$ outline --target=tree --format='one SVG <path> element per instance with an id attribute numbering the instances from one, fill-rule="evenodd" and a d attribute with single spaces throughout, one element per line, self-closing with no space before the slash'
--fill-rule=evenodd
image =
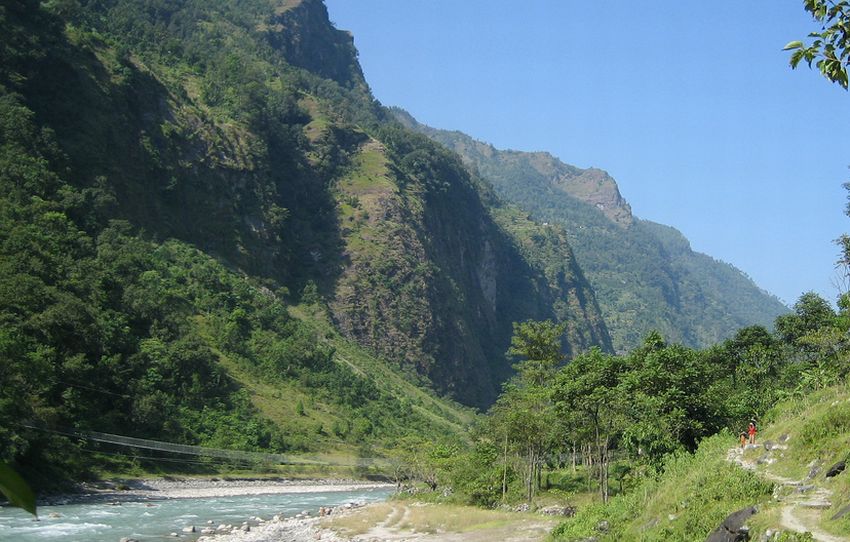
<path id="1" fill-rule="evenodd" d="M 811 32 L 808 37 L 814 39 L 807 45 L 801 40 L 792 41 L 785 46 L 784 50 L 792 51 L 790 62 L 791 68 L 796 68 L 801 61 L 805 61 L 811 69 L 813 61 L 823 76 L 847 90 L 848 86 L 847 66 L 850 62 L 850 2 L 843 0 L 804 0 L 805 8 L 821 26 L 820 32 Z"/>
<path id="2" fill-rule="evenodd" d="M 507 478 L 507 446 L 509 442 L 519 447 L 525 455 L 527 465 L 525 483 L 527 501 L 531 503 L 539 482 L 545 451 L 554 439 L 556 420 L 549 387 L 558 365 L 563 361 L 564 356 L 561 350 L 561 337 L 565 330 L 565 324 L 556 324 L 551 321 L 514 323 L 514 333 L 508 355 L 526 358 L 514 365 L 518 375 L 505 385 L 503 392 L 491 411 L 493 422 L 499 435 L 503 436 L 506 448 L 503 472 Z M 503 483 L 503 495 L 506 490 Z"/>
<path id="3" fill-rule="evenodd" d="M 738 373 L 741 368 L 748 365 L 753 365 L 754 360 L 764 359 L 758 355 L 762 353 L 770 356 L 770 360 L 778 360 L 780 353 L 780 344 L 772 334 L 765 328 L 759 325 L 753 325 L 738 330 L 733 338 L 729 339 L 723 344 L 724 356 L 726 363 L 726 369 L 731 377 L 733 388 L 737 383 Z"/>
<path id="4" fill-rule="evenodd" d="M 578 356 L 560 370 L 556 376 L 553 394 L 556 411 L 559 417 L 578 417 L 590 427 L 594 444 L 600 493 L 603 503 L 608 501 L 608 479 L 609 449 L 621 426 L 621 402 L 618 387 L 624 367 L 622 358 L 605 354 L 596 347 L 588 352 Z"/>
<path id="5" fill-rule="evenodd" d="M 553 374 L 558 365 L 564 361 L 564 356 L 561 349 L 561 340 L 566 328 L 566 323 L 556 324 L 550 320 L 542 321 L 528 321 L 521 323 L 514 323 L 510 347 L 507 355 L 526 359 L 522 362 L 514 365 L 519 375 L 521 381 L 531 386 L 543 386 Z"/>
<path id="6" fill-rule="evenodd" d="M 837 315 L 827 301 L 814 292 L 807 292 L 802 295 L 794 305 L 794 312 L 778 317 L 775 323 L 776 331 L 784 341 L 790 344 L 796 344 L 804 335 L 833 324 Z"/>
<path id="7" fill-rule="evenodd" d="M 626 359 L 627 371 L 621 376 L 620 393 L 629 399 L 622 409 L 628 422 L 623 430 L 623 443 L 643 459 L 658 465 L 664 455 L 680 449 L 695 450 L 701 438 L 721 428 L 725 419 L 718 414 L 717 401 L 708 383 L 717 381 L 723 368 L 706 362 L 708 358 L 693 350 L 678 344 L 667 345 L 655 334 L 650 334 L 642 347 L 637 349 Z"/>

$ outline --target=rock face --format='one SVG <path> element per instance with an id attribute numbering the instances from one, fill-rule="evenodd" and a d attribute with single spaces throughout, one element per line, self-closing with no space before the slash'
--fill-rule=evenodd
<path id="1" fill-rule="evenodd" d="M 554 184 L 572 196 L 596 207 L 612 221 L 621 226 L 628 227 L 634 222 L 630 206 L 620 194 L 618 186 L 612 177 L 605 171 L 593 168 L 583 170 L 579 170 L 577 175 L 565 175 L 558 177 Z"/>
<path id="2" fill-rule="evenodd" d="M 744 524 L 751 516 L 757 513 L 756 507 L 749 507 L 730 514 L 716 530 L 712 532 L 706 540 L 706 542 L 741 542 L 749 540 L 749 533 Z"/>
<path id="3" fill-rule="evenodd" d="M 456 156 L 419 134 L 392 132 L 382 141 L 369 137 L 351 153 L 350 165 L 336 182 L 339 198 L 339 215 L 344 217 L 341 232 L 346 260 L 330 301 L 332 316 L 341 331 L 390 360 L 427 376 L 440 391 L 449 393 L 460 402 L 486 408 L 498 394 L 501 382 L 510 375 L 510 361 L 505 359 L 514 321 L 551 319 L 568 324 L 562 346 L 569 355 L 597 345 L 610 352 L 611 344 L 593 293 L 574 258 L 563 228 L 536 224 L 523 214 L 482 198 L 476 178 L 466 170 Z"/>
<path id="4" fill-rule="evenodd" d="M 327 9 L 321 0 L 286 0 L 271 19 L 261 27 L 267 32 L 270 43 L 282 52 L 289 63 L 335 81 L 346 88 L 365 84 L 363 73 L 357 60 L 353 36 L 348 32 L 336 29 L 329 23 Z"/>

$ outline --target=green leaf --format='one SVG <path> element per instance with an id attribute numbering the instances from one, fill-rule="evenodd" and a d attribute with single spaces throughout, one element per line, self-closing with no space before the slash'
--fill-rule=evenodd
<path id="1" fill-rule="evenodd" d="M 789 50 L 798 49 L 802 47 L 803 47 L 803 45 L 802 41 L 796 40 L 790 42 L 784 46 L 783 50 Z"/>
<path id="2" fill-rule="evenodd" d="M 0 462 L 0 491 L 9 501 L 11 505 L 22 508 L 37 517 L 35 495 L 21 476 L 7 464 Z"/>

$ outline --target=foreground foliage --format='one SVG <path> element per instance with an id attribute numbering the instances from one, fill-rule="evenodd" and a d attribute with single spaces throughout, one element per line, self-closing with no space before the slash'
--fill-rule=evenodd
<path id="1" fill-rule="evenodd" d="M 600 504 L 583 509 L 573 518 L 565 522 L 553 532 L 555 540 L 573 541 L 592 536 L 600 540 L 690 541 L 703 539 L 723 521 L 730 513 L 768 498 L 772 490 L 772 485 L 726 461 L 726 450 L 736 442 L 728 432 L 705 439 L 694 454 L 680 452 L 667 458 L 659 475 L 647 478 L 625 496 L 614 497 L 608 506 Z"/>

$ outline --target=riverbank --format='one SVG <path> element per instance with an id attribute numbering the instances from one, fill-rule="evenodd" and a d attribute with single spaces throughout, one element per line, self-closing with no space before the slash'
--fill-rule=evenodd
<path id="1" fill-rule="evenodd" d="M 243 496 L 252 495 L 299 493 L 340 492 L 376 489 L 390 489 L 395 486 L 389 483 L 339 479 L 320 479 L 310 480 L 275 478 L 181 478 L 169 477 L 167 478 L 135 479 L 125 479 L 105 481 L 94 484 L 84 484 L 77 493 L 46 497 L 40 504 L 56 505 L 94 503 L 101 502 L 118 503 L 132 501 Z"/>
<path id="2" fill-rule="evenodd" d="M 328 542 L 346 542 L 350 539 L 337 535 L 334 531 L 322 527 L 321 518 L 313 517 L 275 518 L 255 526 L 246 531 L 236 527 L 224 533 L 200 536 L 196 542 L 313 542 L 317 541 Z"/>
<path id="3" fill-rule="evenodd" d="M 239 527 L 231 527 L 227 532 L 202 536 L 196 542 L 356 542 L 389 541 L 444 542 L 491 542 L 495 540 L 515 542 L 540 542 L 548 536 L 558 520 L 534 514 L 487 510 L 463 506 L 400 502 L 373 503 L 366 506 L 348 505 L 336 507 L 323 517 L 311 517 L 300 514 L 292 519 L 278 516 L 245 530 Z"/>

